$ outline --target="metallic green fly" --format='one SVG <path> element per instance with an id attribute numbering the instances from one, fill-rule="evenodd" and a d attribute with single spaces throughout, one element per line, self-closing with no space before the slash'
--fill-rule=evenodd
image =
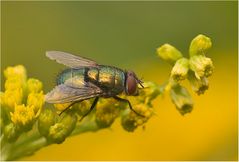
<path id="1" fill-rule="evenodd" d="M 64 70 L 58 75 L 57 80 L 57 86 L 53 90 L 46 94 L 45 100 L 49 103 L 59 104 L 68 103 L 72 103 L 65 109 L 61 113 L 69 108 L 74 104 L 91 98 L 95 98 L 89 110 L 86 114 L 82 116 L 81 120 L 91 112 L 95 107 L 98 101 L 99 97 L 107 98 L 112 97 L 117 100 L 123 102 L 127 102 L 131 110 L 138 115 L 144 117 L 135 111 L 128 100 L 116 96 L 124 92 L 127 95 L 135 96 L 138 95 L 138 83 L 143 89 L 142 81 L 138 79 L 135 73 L 131 71 L 124 71 L 118 68 L 112 66 L 102 65 L 97 64 L 96 62 L 89 59 L 63 52 L 57 51 L 49 51 L 45 53 L 47 57 L 57 62 L 65 65 L 69 67 L 68 69 Z"/>

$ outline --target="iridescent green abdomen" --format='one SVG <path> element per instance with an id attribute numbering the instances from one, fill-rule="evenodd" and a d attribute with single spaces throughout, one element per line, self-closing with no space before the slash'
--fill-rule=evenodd
<path id="1" fill-rule="evenodd" d="M 57 79 L 57 84 L 63 84 L 68 80 L 73 77 L 76 77 L 86 82 L 90 82 L 96 85 L 100 88 L 105 92 L 104 95 L 106 97 L 110 97 L 121 93 L 124 91 L 125 83 L 125 76 L 124 71 L 121 70 L 117 68 L 109 66 L 100 65 L 97 67 L 92 67 L 88 68 L 88 67 L 77 69 L 67 69 L 65 70 L 61 73 L 60 74 Z"/>

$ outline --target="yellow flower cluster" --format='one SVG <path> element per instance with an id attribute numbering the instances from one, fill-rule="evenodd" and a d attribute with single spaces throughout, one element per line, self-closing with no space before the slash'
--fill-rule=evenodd
<path id="1" fill-rule="evenodd" d="M 44 103 L 44 95 L 42 89 L 42 84 L 39 80 L 32 78 L 27 79 L 26 69 L 21 65 L 16 65 L 18 66 L 8 67 L 4 70 L 4 75 L 6 79 L 5 84 L 5 91 L 1 93 L 1 107 L 5 114 L 7 114 L 8 118 L 4 117 L 2 118 L 4 119 L 3 123 L 6 125 L 11 123 L 12 122 L 17 128 L 18 129 L 23 129 L 27 127 L 30 129 L 35 120 L 39 115 L 41 111 L 42 107 Z"/>
<path id="2" fill-rule="evenodd" d="M 195 93 L 199 95 L 204 93 L 208 89 L 209 85 L 207 78 L 212 75 L 214 67 L 211 59 L 205 56 L 210 48 L 212 47 L 212 43 L 210 38 L 204 35 L 200 34 L 194 38 L 191 42 L 189 49 L 189 58 L 183 57 L 179 50 L 168 44 L 163 45 L 157 49 L 157 52 L 160 57 L 173 65 L 168 85 L 167 85 L 165 90 L 171 91 L 170 94 L 173 102 L 181 114 L 185 114 L 186 113 L 191 112 L 193 105 L 191 97 L 185 88 L 180 85 L 180 81 L 188 79 Z"/>

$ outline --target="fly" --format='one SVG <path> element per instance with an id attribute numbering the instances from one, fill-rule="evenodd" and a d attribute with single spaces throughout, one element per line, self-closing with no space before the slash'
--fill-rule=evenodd
<path id="1" fill-rule="evenodd" d="M 121 98 L 117 96 L 125 91 L 125 95 L 134 96 L 138 95 L 138 84 L 143 88 L 142 81 L 137 78 L 136 74 L 132 71 L 124 71 L 118 68 L 113 66 L 101 65 L 92 60 L 82 57 L 59 51 L 46 51 L 46 56 L 52 60 L 65 65 L 70 68 L 62 71 L 57 78 L 57 84 L 53 90 L 46 94 L 45 99 L 46 102 L 56 104 L 71 103 L 63 112 L 69 108 L 74 104 L 91 98 L 95 98 L 89 110 L 86 114 L 82 116 L 81 120 L 91 112 L 95 107 L 100 97 L 107 98 L 112 97 L 119 101 L 128 103 L 130 109 L 135 113 L 140 116 L 145 117 L 133 109 L 129 100 Z"/>

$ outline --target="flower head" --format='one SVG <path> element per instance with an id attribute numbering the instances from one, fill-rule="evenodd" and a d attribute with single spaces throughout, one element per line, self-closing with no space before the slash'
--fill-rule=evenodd
<path id="1" fill-rule="evenodd" d="M 178 50 L 174 47 L 169 44 L 165 44 L 163 45 L 157 49 L 157 54 L 164 60 L 165 60 L 171 64 L 173 64 L 179 59 L 183 57 L 180 51 Z"/>
<path id="2" fill-rule="evenodd" d="M 4 71 L 4 75 L 7 79 L 16 77 L 22 79 L 22 80 L 26 80 L 27 75 L 26 74 L 26 70 L 24 66 L 22 65 L 18 65 L 16 66 L 11 67 L 13 66 L 11 66 L 7 67 Z"/>
<path id="3" fill-rule="evenodd" d="M 34 108 L 34 112 L 37 114 L 39 114 L 39 111 L 41 111 L 41 109 L 44 103 L 44 95 L 42 90 L 40 93 L 30 93 L 28 96 L 27 101 L 27 105 L 35 107 Z"/>
<path id="4" fill-rule="evenodd" d="M 189 63 L 188 59 L 184 58 L 180 58 L 182 59 L 177 60 L 171 72 L 171 78 L 172 78 L 176 81 L 178 81 L 186 79 L 189 67 Z"/>
<path id="5" fill-rule="evenodd" d="M 18 105 L 22 103 L 23 96 L 23 92 L 22 88 L 17 88 L 19 89 L 11 90 L 6 90 L 4 93 L 3 101 L 4 105 L 10 109 L 11 110 L 13 110 L 16 103 Z"/>
<path id="6" fill-rule="evenodd" d="M 14 124 L 20 127 L 28 128 L 32 126 L 33 123 L 35 118 L 34 107 L 32 106 L 25 106 L 24 104 L 22 105 L 15 105 L 14 113 L 10 112 L 11 120 Z"/>
<path id="7" fill-rule="evenodd" d="M 206 57 L 202 55 L 194 55 L 196 56 L 192 56 L 189 61 L 189 65 L 191 70 L 195 72 L 195 76 L 199 79 L 202 77 L 210 77 L 208 76 L 212 75 L 214 67 L 211 59 Z"/>
<path id="8" fill-rule="evenodd" d="M 24 88 L 24 84 L 25 84 L 23 80 L 21 78 L 17 77 L 9 77 L 5 82 L 5 89 L 8 90 L 13 90 L 22 88 L 23 89 Z"/>
<path id="9" fill-rule="evenodd" d="M 206 35 L 199 34 L 201 35 L 199 35 L 192 40 L 190 45 L 189 52 L 190 56 L 199 55 L 205 55 L 205 52 L 206 54 L 208 50 L 212 47 L 212 43 L 210 38 L 205 36 Z"/>
<path id="10" fill-rule="evenodd" d="M 31 92 L 37 93 L 41 91 L 42 89 L 42 82 L 37 79 L 31 78 L 30 77 L 27 81 L 27 89 L 28 93 L 33 93 Z"/>

